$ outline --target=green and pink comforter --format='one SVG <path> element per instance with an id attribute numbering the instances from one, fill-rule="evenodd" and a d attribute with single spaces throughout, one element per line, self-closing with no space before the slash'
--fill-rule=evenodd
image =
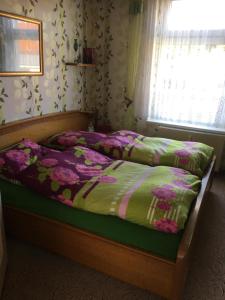
<path id="1" fill-rule="evenodd" d="M 186 141 L 180 141 L 155 137 L 147 137 L 131 131 L 122 130 L 108 135 L 94 132 L 76 131 L 68 131 L 50 138 L 46 143 L 51 147 L 65 150 L 77 145 L 83 145 L 115 159 L 120 159 L 145 164 L 152 166 L 158 166 L 162 165 L 181 168 L 190 172 L 195 175 L 202 177 L 208 166 L 212 158 L 213 152 L 213 148 L 201 143 Z"/>
<path id="2" fill-rule="evenodd" d="M 113 160 L 101 154 L 86 148 L 77 146 L 72 150 L 62 152 L 49 150 L 44 157 L 40 157 L 37 161 L 17 174 L 17 178 L 26 186 L 54 200 L 62 202 L 66 205 L 99 214 L 112 215 L 143 226 L 166 232 L 175 233 L 184 228 L 185 223 L 188 217 L 191 204 L 196 197 L 200 187 L 200 182 L 199 178 L 182 169 L 164 166 L 152 167 L 145 165 L 119 160 Z"/>

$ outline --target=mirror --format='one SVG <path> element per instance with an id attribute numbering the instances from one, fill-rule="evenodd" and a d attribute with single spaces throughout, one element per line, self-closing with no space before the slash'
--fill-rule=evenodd
<path id="1" fill-rule="evenodd" d="M 42 32 L 42 22 L 37 20 L 12 14 L 0 11 L 0 76 L 15 76 L 38 75 L 43 75 L 43 55 Z"/>

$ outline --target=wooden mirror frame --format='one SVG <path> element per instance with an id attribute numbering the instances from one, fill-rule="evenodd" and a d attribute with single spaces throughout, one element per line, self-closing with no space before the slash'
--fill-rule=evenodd
<path id="1" fill-rule="evenodd" d="M 43 54 L 43 36 L 42 21 L 35 19 L 30 18 L 14 14 L 2 11 L 0 11 L 0 17 L 4 17 L 14 19 L 19 20 L 30 23 L 38 25 L 39 48 L 39 59 L 40 71 L 20 71 L 14 70 L 16 71 L 10 71 L 6 70 L 4 71 L 0 71 L 0 76 L 34 76 L 32 75 L 38 76 L 42 76 L 44 73 Z"/>

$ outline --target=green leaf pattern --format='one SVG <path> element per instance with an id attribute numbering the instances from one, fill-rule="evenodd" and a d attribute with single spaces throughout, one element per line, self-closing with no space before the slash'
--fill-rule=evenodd
<path id="1" fill-rule="evenodd" d="M 63 197 L 66 199 L 71 199 L 71 190 L 69 189 L 65 189 L 63 192 Z"/>
<path id="2" fill-rule="evenodd" d="M 59 188 L 60 187 L 59 183 L 55 181 L 51 181 L 51 187 L 52 191 L 56 192 Z"/>

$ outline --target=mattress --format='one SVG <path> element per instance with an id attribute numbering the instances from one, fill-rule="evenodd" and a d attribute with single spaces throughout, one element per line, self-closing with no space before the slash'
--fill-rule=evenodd
<path id="1" fill-rule="evenodd" d="M 149 252 L 172 261 L 176 260 L 178 248 L 184 231 L 181 231 L 177 234 L 170 234 L 161 232 L 143 227 L 118 218 L 113 216 L 106 216 L 80 210 L 75 208 L 71 208 L 59 202 L 54 201 L 38 194 L 28 188 L 5 181 L 1 179 L 0 182 L 0 188 L 3 204 L 42 216 L 65 223 L 77 228 L 82 229 L 95 234 L 117 242 Z"/>

